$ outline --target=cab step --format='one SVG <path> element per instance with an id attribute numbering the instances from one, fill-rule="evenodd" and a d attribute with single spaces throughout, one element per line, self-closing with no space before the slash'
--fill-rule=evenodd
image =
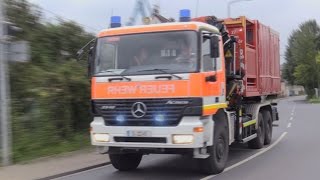
<path id="1" fill-rule="evenodd" d="M 256 132 L 255 134 L 253 134 L 241 140 L 241 143 L 245 143 L 254 139 L 257 137 L 257 136 Z"/>

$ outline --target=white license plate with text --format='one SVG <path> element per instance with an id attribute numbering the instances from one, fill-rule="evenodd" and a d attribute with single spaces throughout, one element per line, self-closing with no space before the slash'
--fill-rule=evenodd
<path id="1" fill-rule="evenodd" d="M 131 130 L 127 131 L 127 136 L 130 137 L 151 137 L 152 135 L 151 131 L 137 130 Z"/>

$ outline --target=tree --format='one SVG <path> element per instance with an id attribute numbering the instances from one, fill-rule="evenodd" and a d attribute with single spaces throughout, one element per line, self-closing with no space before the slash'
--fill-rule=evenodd
<path id="1" fill-rule="evenodd" d="M 293 31 L 288 41 L 288 45 L 286 51 L 286 62 L 283 68 L 283 77 L 291 84 L 296 84 L 304 86 L 308 95 L 311 97 L 314 93 L 314 88 L 319 88 L 320 84 L 320 73 L 319 71 L 320 67 L 317 62 L 316 58 L 318 54 L 318 44 L 317 39 L 320 33 L 320 28 L 315 20 L 310 20 L 301 24 L 297 30 Z"/>
<path id="2" fill-rule="evenodd" d="M 10 75 L 12 102 L 13 146 L 14 160 L 18 161 L 24 159 L 33 158 L 39 156 L 48 155 L 66 150 L 75 150 L 73 145 L 79 134 L 84 135 L 88 139 L 78 139 L 79 144 L 85 145 L 89 138 L 87 131 L 90 121 L 89 107 L 90 91 L 90 85 L 87 77 L 86 68 L 83 64 L 76 61 L 74 57 L 77 51 L 87 42 L 93 38 L 93 36 L 76 23 L 71 21 L 65 21 L 61 20 L 55 24 L 44 22 L 43 23 L 41 9 L 25 0 L 7 0 L 6 5 L 8 20 L 23 28 L 23 32 L 18 35 L 18 39 L 30 41 L 31 47 L 31 62 L 20 64 L 10 64 Z"/>
<path id="3" fill-rule="evenodd" d="M 293 45 L 294 40 L 295 42 L 297 32 L 293 32 L 289 38 L 288 43 L 288 45 L 285 54 L 285 58 L 286 62 L 284 64 L 282 69 L 282 73 L 283 79 L 287 80 L 290 85 L 294 85 L 295 83 L 294 70 L 296 66 L 296 63 L 294 57 L 293 59 L 292 49 L 288 47 L 292 47 Z"/>

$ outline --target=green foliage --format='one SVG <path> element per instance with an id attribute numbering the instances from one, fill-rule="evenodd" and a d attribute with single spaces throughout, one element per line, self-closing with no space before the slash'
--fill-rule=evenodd
<path id="1" fill-rule="evenodd" d="M 320 104 L 320 99 L 318 98 L 312 98 L 308 100 L 310 101 L 308 102 L 315 104 Z"/>
<path id="2" fill-rule="evenodd" d="M 294 85 L 295 83 L 294 70 L 296 66 L 297 63 L 296 63 L 294 58 L 293 57 L 292 49 L 289 47 L 292 47 L 297 33 L 298 32 L 294 31 L 289 38 L 288 43 L 288 45 L 285 54 L 285 59 L 286 61 L 283 66 L 282 73 L 283 79 L 287 80 L 290 85 Z"/>
<path id="3" fill-rule="evenodd" d="M 85 31 L 78 25 L 74 22 L 70 22 L 62 21 L 55 24 L 42 22 L 40 9 L 24 0 L 7 0 L 7 14 L 10 21 L 23 28 L 24 31 L 18 35 L 18 39 L 26 40 L 31 43 L 31 61 L 23 64 L 18 63 L 10 65 L 10 79 L 11 85 L 12 107 L 13 147 L 14 160 L 19 161 L 77 149 L 89 145 L 88 128 L 91 120 L 89 112 L 90 86 L 87 76 L 86 67 L 84 62 L 80 63 L 75 60 L 74 54 L 85 44 L 94 37 Z"/>
<path id="4" fill-rule="evenodd" d="M 289 82 L 289 84 L 295 84 L 304 86 L 309 97 L 312 97 L 314 93 L 314 88 L 318 88 L 320 85 L 320 74 L 319 53 L 319 41 L 320 28 L 315 20 L 310 20 L 301 24 L 297 30 L 293 31 L 289 38 L 285 56 L 286 62 L 284 65 L 282 70 L 283 74 L 283 78 Z"/>
<path id="5" fill-rule="evenodd" d="M 316 61 L 319 66 L 320 64 L 320 52 L 319 52 L 316 58 Z"/>

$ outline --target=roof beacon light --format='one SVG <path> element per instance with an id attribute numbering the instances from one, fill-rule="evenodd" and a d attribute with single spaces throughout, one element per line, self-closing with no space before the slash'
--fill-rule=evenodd
<path id="1" fill-rule="evenodd" d="M 113 28 L 121 27 L 121 17 L 119 16 L 112 16 L 111 19 L 111 23 L 110 27 Z"/>
<path id="2" fill-rule="evenodd" d="M 181 10 L 180 11 L 180 22 L 189 22 L 191 19 L 191 11 L 188 9 L 183 9 Z"/>

